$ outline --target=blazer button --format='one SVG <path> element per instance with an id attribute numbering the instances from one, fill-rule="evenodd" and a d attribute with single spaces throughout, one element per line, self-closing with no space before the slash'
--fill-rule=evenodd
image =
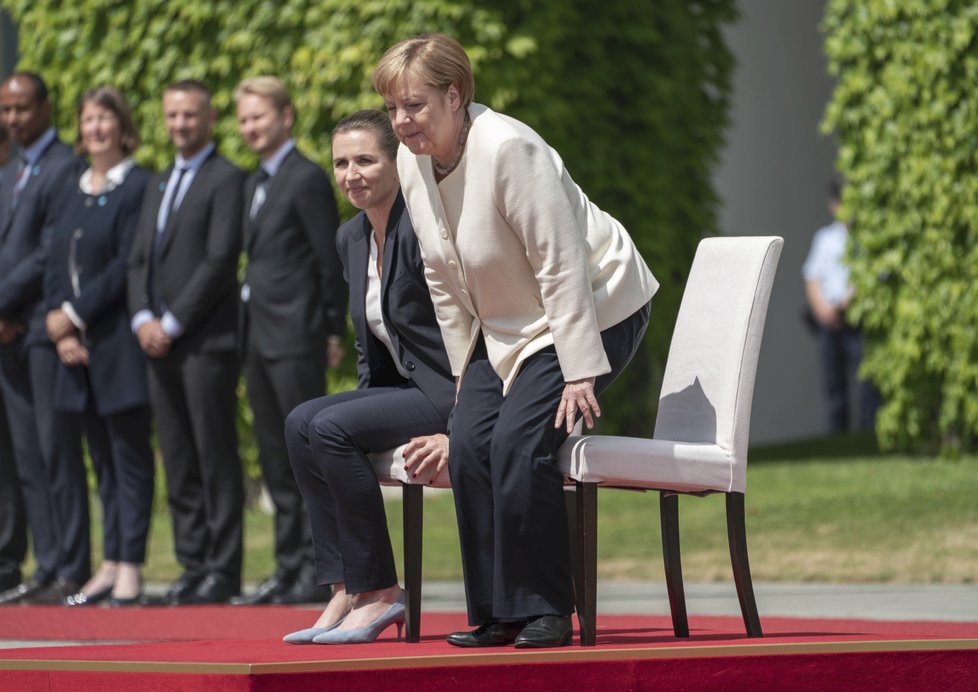
<path id="1" fill-rule="evenodd" d="M 447 230 L 443 229 L 441 231 L 441 236 L 443 239 L 447 239 L 448 238 L 448 234 Z"/>
<path id="2" fill-rule="evenodd" d="M 404 364 L 405 368 L 410 372 L 415 370 L 416 366 L 414 362 L 412 361 L 406 361 Z"/>

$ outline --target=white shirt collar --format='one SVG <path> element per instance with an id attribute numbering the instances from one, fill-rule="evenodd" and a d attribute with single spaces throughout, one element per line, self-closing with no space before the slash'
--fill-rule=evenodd
<path id="1" fill-rule="evenodd" d="M 107 171 L 102 189 L 98 190 L 94 190 L 91 184 L 91 180 L 93 173 L 91 166 L 83 173 L 79 181 L 79 187 L 85 194 L 92 195 L 110 192 L 123 183 L 128 174 L 135 164 L 134 160 L 130 155 Z"/>
<path id="2" fill-rule="evenodd" d="M 261 167 L 265 170 L 269 177 L 273 177 L 281 166 L 285 158 L 295 147 L 295 143 L 294 139 L 290 138 L 285 142 L 270 156 L 266 159 L 262 160 Z"/>
<path id="3" fill-rule="evenodd" d="M 175 160 L 175 168 L 185 168 L 196 173 L 200 169 L 204 162 L 211 154 L 215 148 L 214 142 L 209 142 L 202 150 L 188 159 L 185 159 L 181 154 L 177 153 Z"/>

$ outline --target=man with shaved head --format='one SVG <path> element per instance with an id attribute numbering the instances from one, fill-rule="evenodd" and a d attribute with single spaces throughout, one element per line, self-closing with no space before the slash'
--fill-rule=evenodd
<path id="1" fill-rule="evenodd" d="M 5 481 L 14 465 L 24 503 L 7 496 L 15 490 L 5 486 L 0 495 L 0 583 L 10 586 L 10 574 L 19 577 L 19 563 L 24 554 L 23 506 L 32 535 L 36 570 L 33 577 L 0 593 L 0 604 L 23 602 L 60 604 L 66 596 L 75 593 L 90 575 L 90 547 L 86 477 L 81 454 L 79 416 L 54 409 L 53 392 L 58 355 L 46 332 L 42 292 L 45 240 L 64 200 L 68 183 L 79 174 L 79 164 L 70 147 L 60 141 L 51 123 L 51 107 L 45 82 L 36 74 L 19 71 L 0 84 L 0 120 L 20 152 L 0 172 L 0 383 L 15 465 L 0 446 L 0 480 Z"/>

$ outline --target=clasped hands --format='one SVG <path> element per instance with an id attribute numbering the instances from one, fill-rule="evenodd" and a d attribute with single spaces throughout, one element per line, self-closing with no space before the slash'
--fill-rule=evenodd
<path id="1" fill-rule="evenodd" d="M 68 366 L 87 366 L 89 362 L 89 353 L 79 338 L 77 329 L 63 309 L 56 309 L 48 312 L 45 324 L 48 335 L 51 340 L 55 344 L 58 355 L 61 361 Z"/>
<path id="2" fill-rule="evenodd" d="M 140 325 L 137 331 L 137 338 L 142 349 L 147 355 L 153 358 L 163 358 L 168 354 L 174 340 L 163 330 L 160 319 L 154 318 Z"/>
<path id="3" fill-rule="evenodd" d="M 4 345 L 12 343 L 18 336 L 24 332 L 24 326 L 18 322 L 10 320 L 0 319 L 0 344 Z"/>

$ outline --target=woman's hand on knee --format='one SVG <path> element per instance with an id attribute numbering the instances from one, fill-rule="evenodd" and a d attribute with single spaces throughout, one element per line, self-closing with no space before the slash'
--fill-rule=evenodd
<path id="1" fill-rule="evenodd" d="M 405 469 L 409 471 L 412 477 L 416 478 L 427 469 L 435 469 L 431 474 L 432 479 L 438 476 L 447 465 L 449 442 L 446 434 L 436 434 L 412 438 L 404 449 Z"/>
<path id="2" fill-rule="evenodd" d="M 558 430 L 562 425 L 566 426 L 567 433 L 572 434 L 578 410 L 582 413 L 587 428 L 591 430 L 594 426 L 594 419 L 601 417 L 601 411 L 594 392 L 595 377 L 592 377 L 566 383 L 556 417 L 554 427 Z"/>

